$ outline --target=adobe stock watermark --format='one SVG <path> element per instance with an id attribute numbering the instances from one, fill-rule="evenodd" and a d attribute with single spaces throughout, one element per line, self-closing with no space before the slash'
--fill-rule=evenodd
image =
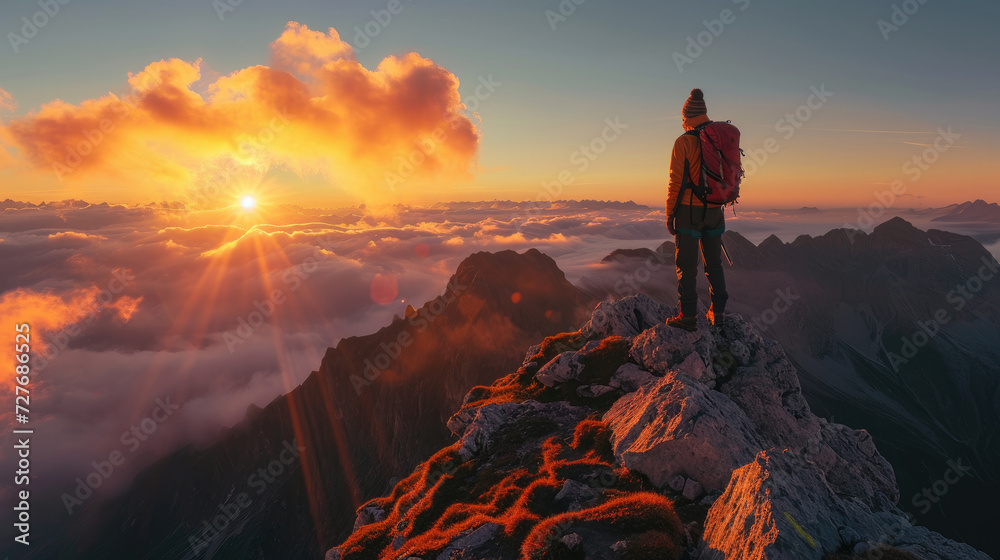
<path id="1" fill-rule="evenodd" d="M 353 46 L 356 52 L 359 52 L 370 45 L 373 39 L 379 36 L 384 29 L 391 23 L 393 17 L 402 13 L 405 8 L 405 4 L 400 0 L 389 0 L 384 9 L 370 11 L 372 18 L 362 26 L 356 26 L 352 29 L 355 32 Z M 413 0 L 406 0 L 407 4 Z"/>
<path id="2" fill-rule="evenodd" d="M 14 53 L 18 54 L 23 46 L 25 46 L 61 12 L 62 7 L 68 5 L 71 0 L 38 0 L 37 5 L 40 9 L 29 16 L 22 17 L 19 22 L 23 24 L 20 29 L 20 34 L 13 32 L 8 32 L 7 37 Z"/>
<path id="3" fill-rule="evenodd" d="M 898 372 L 900 366 L 904 365 L 917 356 L 919 350 L 931 342 L 941 331 L 942 327 L 951 321 L 953 312 L 960 312 L 985 287 L 986 283 L 995 278 L 1000 270 L 1000 264 L 991 257 L 984 256 L 981 261 L 983 264 L 974 275 L 970 276 L 965 282 L 957 285 L 946 294 L 946 301 L 952 304 L 953 311 L 943 307 L 938 309 L 931 318 L 925 321 L 918 321 L 918 330 L 910 336 L 905 336 L 901 339 L 899 353 L 887 351 L 887 356 L 894 371 Z"/>
<path id="4" fill-rule="evenodd" d="M 390 368 L 395 360 L 399 358 L 405 349 L 414 343 L 414 337 L 409 331 L 404 329 L 397 335 L 397 339 L 388 343 L 380 342 L 380 352 L 372 358 L 365 358 L 362 376 L 352 372 L 350 380 L 357 394 L 361 394 L 364 387 L 369 386 L 380 377 L 382 373 Z M 438 317 L 444 313 L 448 305 L 458 299 L 468 286 L 454 283 L 453 278 L 447 286 L 445 291 L 447 297 L 439 296 L 408 318 L 409 325 L 416 329 L 417 334 L 423 333 Z"/>
<path id="5" fill-rule="evenodd" d="M 723 34 L 726 28 L 736 22 L 737 14 L 732 9 L 724 8 L 716 19 L 703 20 L 702 24 L 705 29 L 693 35 L 689 35 L 686 39 L 687 43 L 684 51 L 673 51 L 672 58 L 679 73 L 683 73 L 685 66 L 692 64 Z M 751 4 L 750 0 L 732 0 L 733 4 L 737 5 L 741 12 L 746 10 Z"/>
<path id="6" fill-rule="evenodd" d="M 897 198 L 905 194 L 910 186 L 902 179 L 895 179 L 888 188 L 874 193 L 875 201 L 865 208 L 858 208 L 858 216 L 855 223 L 845 223 L 844 227 L 852 243 L 859 232 L 873 228 L 876 220 L 895 204 Z M 905 161 L 901 168 L 901 172 L 909 177 L 911 183 L 916 183 L 940 159 L 941 155 L 954 148 L 958 140 L 963 135 L 953 132 L 950 126 L 948 129 L 938 128 L 937 135 L 930 146 Z"/>
<path id="7" fill-rule="evenodd" d="M 164 399 L 155 398 L 155 406 L 148 415 L 121 434 L 120 443 L 127 449 L 127 453 L 117 448 L 108 453 L 106 457 L 91 462 L 92 471 L 84 476 L 75 479 L 76 487 L 72 493 L 62 493 L 61 500 L 69 515 L 74 514 L 74 509 L 83 505 L 105 481 L 109 479 L 125 462 L 126 458 L 137 451 L 159 428 L 164 423 L 168 421 L 176 411 L 180 409 L 180 405 L 171 402 L 169 396 Z"/>
<path id="8" fill-rule="evenodd" d="M 561 195 L 565 187 L 572 184 L 576 179 L 576 173 L 585 173 L 595 161 L 608 150 L 610 145 L 617 141 L 628 128 L 628 124 L 622 122 L 619 116 L 604 118 L 604 126 L 598 134 L 570 154 L 569 159 L 570 167 L 565 168 L 557 173 L 555 180 L 542 182 L 543 190 L 539 192 L 534 201 L 529 201 L 528 214 L 540 211 L 543 203 L 551 203 Z"/>
<path id="9" fill-rule="evenodd" d="M 776 121 L 774 127 L 775 132 L 779 133 L 784 141 L 790 141 L 804 125 L 815 116 L 816 112 L 823 108 L 834 95 L 834 92 L 826 90 L 824 83 L 818 87 L 810 85 L 810 93 L 804 103 L 791 112 L 787 113 Z M 747 150 L 743 162 L 745 176 L 749 178 L 768 162 L 771 156 L 781 150 L 781 143 L 777 137 L 773 136 L 765 140 L 761 148 L 752 148 Z"/>
<path id="10" fill-rule="evenodd" d="M 925 514 L 929 512 L 933 504 L 938 503 L 948 492 L 951 487 L 960 481 L 963 477 L 972 472 L 971 466 L 964 465 L 961 457 L 959 460 L 947 460 L 947 468 L 940 479 L 933 481 L 930 486 L 924 488 L 919 492 L 914 494 L 911 500 L 911 504 L 915 507 L 921 508 L 920 514 Z"/>
<path id="11" fill-rule="evenodd" d="M 415 146 L 405 155 L 397 155 L 394 161 L 394 170 L 386 171 L 384 176 L 387 187 L 391 192 L 395 192 L 397 186 L 401 185 L 414 175 L 421 166 L 432 156 L 448 137 L 449 131 L 458 127 L 461 116 L 452 112 L 446 119 L 448 127 L 438 126 L 429 134 L 418 138 L 415 142 Z M 480 106 L 481 102 L 490 98 L 504 83 L 494 80 L 492 73 L 485 76 L 480 75 L 476 86 L 472 94 L 466 96 L 463 100 L 467 110 L 475 113 Z"/>
<path id="12" fill-rule="evenodd" d="M 223 22 L 227 13 L 232 12 L 242 4 L 244 0 L 213 0 L 211 4 L 220 22 Z"/>
<path id="13" fill-rule="evenodd" d="M 188 537 L 188 543 L 195 555 L 199 554 L 221 535 L 232 522 L 236 520 L 240 513 L 249 509 L 252 504 L 252 497 L 244 490 L 231 499 L 226 499 L 219 503 L 217 507 L 218 512 L 209 519 L 203 520 L 197 533 Z M 282 449 L 278 456 L 249 476 L 246 482 L 249 487 L 254 489 L 257 496 L 262 495 L 270 485 L 293 469 L 301 454 L 306 448 L 297 446 L 297 440 L 293 439 L 290 443 L 287 439 L 282 442 Z"/>
<path id="14" fill-rule="evenodd" d="M 888 19 L 879 19 L 876 24 L 886 43 L 890 40 L 890 34 L 899 31 L 905 24 L 909 22 L 911 16 L 915 15 L 919 10 L 922 5 L 926 4 L 928 0 L 905 0 L 899 4 L 893 4 L 891 7 L 891 13 Z"/>

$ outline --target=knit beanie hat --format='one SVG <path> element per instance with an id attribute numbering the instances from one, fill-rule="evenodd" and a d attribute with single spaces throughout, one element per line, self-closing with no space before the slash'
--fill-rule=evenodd
<path id="1" fill-rule="evenodd" d="M 690 118 L 707 114 L 707 110 L 702 90 L 698 89 L 693 89 L 683 108 L 682 113 L 683 117 Z"/>

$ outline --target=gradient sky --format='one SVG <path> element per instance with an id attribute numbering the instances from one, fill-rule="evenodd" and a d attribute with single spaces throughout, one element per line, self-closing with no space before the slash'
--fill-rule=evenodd
<path id="1" fill-rule="evenodd" d="M 348 181 L 317 170 L 279 165 L 256 166 L 253 183 L 241 188 L 274 202 L 337 207 L 365 202 L 429 204 L 440 200 L 547 199 L 543 185 L 567 169 L 573 177 L 556 198 L 633 200 L 652 205 L 663 205 L 670 146 L 680 130 L 679 111 L 692 86 L 703 88 L 712 119 L 731 120 L 743 130 L 743 148 L 758 154 L 771 137 L 777 150 L 745 182 L 742 202 L 749 207 L 857 206 L 870 204 L 897 179 L 903 181 L 904 195 L 892 202 L 898 206 L 942 205 L 977 198 L 995 199 L 1000 176 L 994 163 L 1000 129 L 998 62 L 1000 43 L 994 29 L 1000 10 L 996 2 L 928 0 L 886 39 L 877 22 L 891 20 L 894 5 L 917 5 L 893 0 L 664 2 L 587 0 L 553 30 L 545 10 L 559 11 L 558 0 L 504 2 L 401 0 L 402 10 L 355 54 L 362 65 L 373 71 L 385 57 L 414 51 L 455 75 L 467 106 L 483 76 L 501 84 L 468 115 L 480 136 L 469 174 L 413 178 L 389 190 L 383 182 Z M 358 47 L 356 27 L 364 28 L 389 0 L 342 2 L 245 0 L 220 20 L 210 0 L 181 0 L 168 2 L 70 1 L 15 54 L 9 40 L 39 8 L 36 2 L 19 1 L 0 4 L 0 29 L 7 38 L 0 47 L 0 105 L 0 196 L 35 202 L 67 198 L 130 203 L 181 199 L 198 177 L 141 179 L 115 172 L 114 166 L 57 180 L 49 166 L 32 162 L 11 138 L 11 123 L 30 121 L 45 104 L 57 99 L 75 105 L 113 93 L 128 95 L 127 77 L 155 62 L 175 58 L 191 63 L 201 58 L 201 79 L 191 87 L 199 93 L 213 80 L 273 59 L 269 46 L 292 20 L 320 33 L 334 27 L 344 41 Z M 673 56 L 727 8 L 736 18 L 680 72 Z M 602 133 L 607 118 L 629 125 L 585 171 L 573 153 Z M 834 93 L 791 137 L 776 128 L 782 118 L 807 102 L 814 86 Z M 960 135 L 919 178 L 903 164 L 925 152 L 944 128 Z M 62 138 L 82 133 L 66 129 Z"/>

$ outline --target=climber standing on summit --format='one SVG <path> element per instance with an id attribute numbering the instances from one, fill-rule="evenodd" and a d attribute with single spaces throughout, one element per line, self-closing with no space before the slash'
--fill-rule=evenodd
<path id="1" fill-rule="evenodd" d="M 686 132 L 675 141 L 672 151 L 669 172 L 669 188 L 666 206 L 668 231 L 675 236 L 675 256 L 680 314 L 667 320 L 668 325 L 690 331 L 697 330 L 696 318 L 698 298 L 696 290 L 699 254 L 699 246 L 704 259 L 704 269 L 710 285 L 711 306 L 706 317 L 712 325 L 721 329 L 724 323 L 725 307 L 728 299 L 722 262 L 722 235 L 725 231 L 724 204 L 703 201 L 695 196 L 702 173 L 702 146 L 700 135 L 710 122 L 703 93 L 700 89 L 693 89 L 682 110 L 682 126 Z"/>

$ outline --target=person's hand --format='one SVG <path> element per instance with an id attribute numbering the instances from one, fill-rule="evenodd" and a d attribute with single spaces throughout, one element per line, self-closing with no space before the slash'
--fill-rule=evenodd
<path id="1" fill-rule="evenodd" d="M 667 220 L 667 228 L 670 234 L 675 236 L 677 232 L 676 233 L 675 224 L 675 218 L 674 216 L 670 216 Z"/>

